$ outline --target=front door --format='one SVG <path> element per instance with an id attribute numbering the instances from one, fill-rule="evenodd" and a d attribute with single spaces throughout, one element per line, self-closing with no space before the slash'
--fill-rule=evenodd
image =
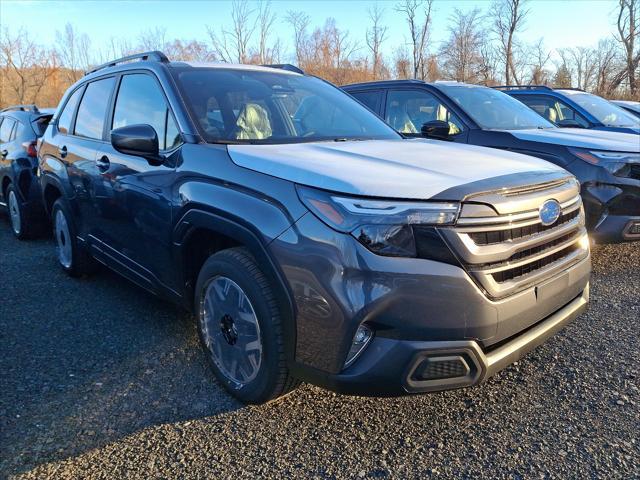
<path id="1" fill-rule="evenodd" d="M 134 73 L 121 76 L 108 129 L 138 124 L 148 124 L 154 128 L 158 136 L 160 152 L 167 159 L 163 165 L 152 167 L 145 158 L 118 153 L 109 142 L 102 144 L 96 153 L 96 163 L 104 186 L 109 194 L 110 208 L 100 212 L 101 225 L 97 255 L 102 255 L 111 266 L 138 283 L 151 290 L 156 290 L 158 283 L 173 288 L 171 269 L 171 194 L 174 181 L 175 163 L 180 154 L 179 136 L 174 119 L 159 83 L 150 73 Z"/>

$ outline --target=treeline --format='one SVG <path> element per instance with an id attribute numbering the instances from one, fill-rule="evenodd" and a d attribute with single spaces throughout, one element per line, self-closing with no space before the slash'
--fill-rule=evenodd
<path id="1" fill-rule="evenodd" d="M 206 25 L 207 41 L 168 39 L 164 27 L 143 31 L 135 41 L 113 37 L 107 45 L 93 45 L 89 36 L 70 24 L 57 33 L 54 45 L 41 45 L 34 41 L 27 30 L 12 31 L 6 28 L 0 34 L 0 106 L 19 103 L 33 103 L 46 106 L 55 106 L 65 90 L 92 66 L 119 57 L 146 50 L 162 50 L 173 60 L 266 64 L 294 62 L 307 72 L 340 84 L 381 79 L 453 80 L 490 85 L 501 84 L 545 84 L 558 87 L 577 87 L 608 97 L 640 99 L 640 0 L 617 0 L 611 4 L 616 16 L 611 34 L 589 47 L 570 47 L 557 49 L 554 53 L 546 47 L 543 37 L 532 45 L 524 42 L 519 38 L 531 14 L 529 0 L 494 0 L 485 11 L 456 9 L 448 19 L 436 19 L 433 0 L 401 0 L 395 4 L 373 4 L 366 12 L 367 27 L 365 38 L 359 39 L 339 27 L 334 18 L 327 18 L 323 25 L 312 27 L 311 18 L 302 11 L 275 12 L 270 1 L 234 0 L 231 7 L 231 18 L 221 26 Z M 404 41 L 398 45 L 391 39 L 385 21 L 392 15 L 402 16 L 406 26 Z M 432 41 L 432 27 L 435 21 L 447 21 L 447 38 L 442 42 Z M 291 38 L 283 38 L 278 35 L 286 26 Z M 393 55 L 384 55 L 386 50 L 393 50 Z"/>

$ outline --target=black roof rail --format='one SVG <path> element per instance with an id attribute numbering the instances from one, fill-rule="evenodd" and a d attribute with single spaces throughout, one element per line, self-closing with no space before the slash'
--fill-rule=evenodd
<path id="1" fill-rule="evenodd" d="M 110 61 L 102 64 L 86 72 L 85 71 L 85 76 L 105 68 L 115 66 L 118 64 L 127 62 L 135 60 L 145 61 L 149 60 L 164 63 L 169 63 L 169 60 L 163 52 L 157 51 L 148 51 L 127 56 Z"/>
<path id="2" fill-rule="evenodd" d="M 305 73 L 303 70 L 298 67 L 291 64 L 264 64 L 260 66 L 264 67 L 280 69 L 297 73 L 304 75 Z"/>
<path id="3" fill-rule="evenodd" d="M 552 88 L 546 85 L 499 85 L 491 87 L 500 90 L 527 90 L 538 89 L 553 90 Z"/>
<path id="4" fill-rule="evenodd" d="M 0 111 L 0 112 L 13 111 L 31 111 L 34 113 L 40 113 L 39 109 L 38 108 L 35 104 L 22 104 L 20 105 L 15 105 L 7 107 L 1 110 Z"/>

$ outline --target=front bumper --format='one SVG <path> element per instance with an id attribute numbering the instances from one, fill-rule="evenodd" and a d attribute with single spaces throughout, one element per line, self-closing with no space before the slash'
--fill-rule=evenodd
<path id="1" fill-rule="evenodd" d="M 593 240 L 597 243 L 616 243 L 640 240 L 640 235 L 632 234 L 635 223 L 640 223 L 640 178 L 616 177 L 601 167 L 586 164 L 586 162 L 577 161 L 567 168 L 577 176 L 582 185 L 581 194 L 585 207 L 587 227 Z"/>
<path id="2" fill-rule="evenodd" d="M 304 375 L 306 380 L 323 387 L 344 394 L 371 396 L 393 396 L 411 393 L 422 393 L 466 387 L 477 385 L 519 359 L 562 329 L 586 310 L 589 298 L 589 285 L 573 300 L 529 329 L 491 348 L 484 348 L 475 340 L 441 341 L 412 341 L 389 338 L 375 338 L 352 366 L 339 374 L 331 375 L 305 370 Z M 434 374 L 440 378 L 424 378 L 424 372 Z M 433 368 L 424 368 L 430 364 Z"/>

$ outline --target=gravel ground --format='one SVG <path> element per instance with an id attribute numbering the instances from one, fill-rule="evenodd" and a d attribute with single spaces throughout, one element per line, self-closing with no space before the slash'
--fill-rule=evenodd
<path id="1" fill-rule="evenodd" d="M 51 239 L 19 243 L 11 235 L 5 222 L 0 220 L 0 478 L 210 478 L 301 477 L 334 478 L 482 477 L 489 478 L 569 477 L 640 478 L 640 415 L 639 374 L 640 300 L 640 244 L 602 247 L 595 250 L 591 310 L 527 357 L 477 388 L 428 395 L 388 399 L 344 397 L 306 385 L 281 401 L 260 407 L 245 407 L 232 400 L 216 382 L 199 350 L 195 330 L 188 315 L 105 271 L 89 279 L 69 279 L 56 267 Z"/>

